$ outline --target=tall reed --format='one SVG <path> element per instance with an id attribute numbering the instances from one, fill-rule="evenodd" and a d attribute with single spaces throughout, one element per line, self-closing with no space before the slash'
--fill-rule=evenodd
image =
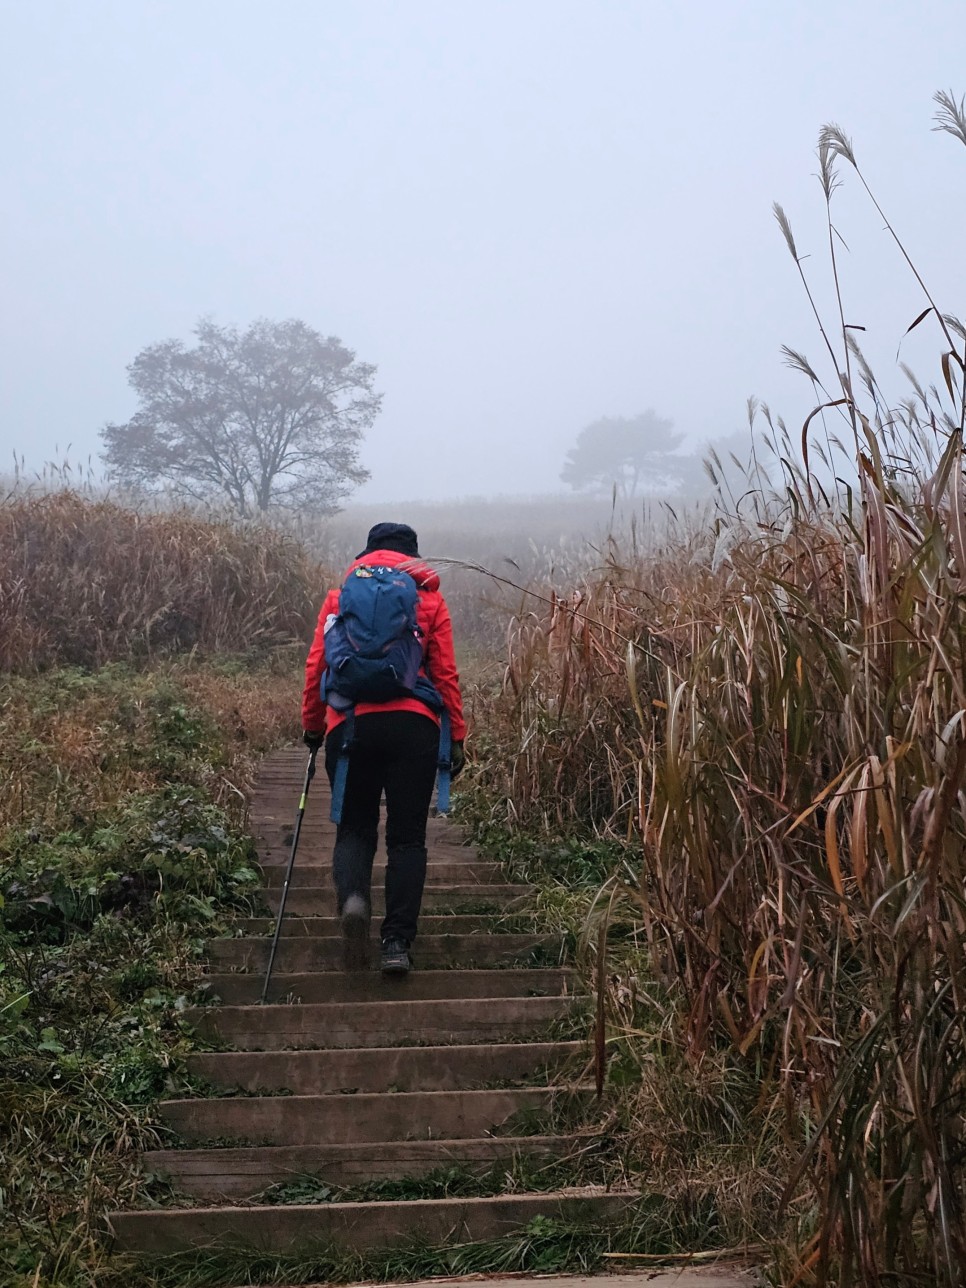
<path id="1" fill-rule="evenodd" d="M 110 660 L 148 658 L 189 650 L 241 652 L 308 636 L 323 579 L 295 541 L 273 530 L 177 512 L 142 514 L 114 503 L 65 490 L 48 494 L 15 492 L 0 504 L 0 671 L 27 671 L 63 663 L 93 666 Z"/>
<path id="2" fill-rule="evenodd" d="M 484 773 L 514 814 L 557 826 L 579 822 L 632 839 L 638 858 L 637 881 L 616 875 L 609 891 L 635 919 L 657 977 L 678 1001 L 680 1047 L 696 1065 L 727 1048 L 761 1079 L 760 1102 L 782 1113 L 790 1152 L 785 1198 L 817 1213 L 789 1283 L 966 1283 L 966 460 L 966 329 L 937 306 L 921 279 L 925 308 L 913 325 L 934 325 L 939 343 L 937 382 L 891 407 L 838 307 L 835 327 L 819 326 L 832 374 L 824 380 L 801 354 L 788 356 L 818 387 L 822 404 L 805 421 L 798 452 L 780 423 L 770 425 L 786 482 L 780 493 L 761 486 L 752 468 L 742 509 L 725 506 L 705 538 L 630 557 L 615 548 L 595 575 L 514 623 L 499 720 L 509 754 L 491 759 Z M 835 126 L 819 136 L 820 177 L 829 213 L 829 253 L 837 300 L 837 252 L 829 206 L 844 163 L 870 191 L 847 138 Z M 938 126 L 966 143 L 964 104 L 939 94 Z M 778 217 L 806 290 L 812 292 L 787 219 Z M 612 1035 L 631 1032 L 612 996 Z M 837 418 L 841 431 L 815 440 L 824 417 Z M 630 1042 L 647 1059 L 640 1035 Z"/>

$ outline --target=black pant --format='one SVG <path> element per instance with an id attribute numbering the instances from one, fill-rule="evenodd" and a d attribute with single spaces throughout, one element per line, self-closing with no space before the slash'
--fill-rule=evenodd
<path id="1" fill-rule="evenodd" d="M 386 915 L 381 928 L 381 939 L 402 939 L 409 943 L 415 938 L 426 872 L 426 826 L 438 761 L 439 728 L 431 717 L 411 712 L 391 711 L 356 716 L 342 811 L 333 854 L 333 875 L 340 913 L 349 894 L 360 894 L 370 903 L 371 872 L 378 841 L 380 802 L 385 791 L 387 868 L 385 887 Z M 339 726 L 327 736 L 325 748 L 326 771 L 332 784 L 344 737 L 344 726 Z"/>

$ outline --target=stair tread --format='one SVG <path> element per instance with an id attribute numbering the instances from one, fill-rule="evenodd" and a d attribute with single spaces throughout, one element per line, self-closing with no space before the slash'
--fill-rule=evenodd
<path id="1" fill-rule="evenodd" d="M 537 1042 L 523 1041 L 515 1043 L 484 1043 L 435 1046 L 392 1046 L 340 1048 L 308 1048 L 278 1051 L 234 1051 L 190 1054 L 186 1061 L 189 1071 L 215 1086 L 267 1093 L 278 1089 L 297 1094 L 340 1094 L 346 1092 L 392 1092 L 473 1088 L 498 1080 L 527 1079 L 530 1086 L 539 1077 L 545 1086 L 562 1064 L 588 1052 L 585 1040 Z"/>
<path id="2" fill-rule="evenodd" d="M 268 1252 L 289 1252 L 300 1243 L 319 1243 L 336 1240 L 344 1247 L 358 1249 L 419 1240 L 454 1243 L 494 1238 L 520 1228 L 537 1214 L 597 1223 L 620 1218 L 631 1212 L 641 1197 L 636 1190 L 606 1190 L 601 1187 L 574 1187 L 552 1191 L 477 1198 L 456 1198 L 285 1205 L 259 1204 L 121 1211 L 109 1213 L 108 1222 L 120 1250 L 162 1254 L 186 1247 L 248 1247 Z"/>
<path id="3" fill-rule="evenodd" d="M 386 1140 L 345 1144 L 327 1142 L 315 1145 L 193 1148 L 150 1151 L 143 1156 L 144 1165 L 152 1172 L 165 1177 L 181 1192 L 209 1202 L 254 1198 L 270 1186 L 309 1180 L 331 1184 L 360 1184 L 368 1181 L 420 1177 L 444 1167 L 459 1167 L 478 1171 L 511 1164 L 517 1159 L 562 1160 L 586 1146 L 585 1136 L 559 1134 L 553 1135 L 460 1137 L 412 1140 Z"/>
<path id="4" fill-rule="evenodd" d="M 464 892 L 477 897 L 483 894 L 490 896 L 507 893 L 522 897 L 532 894 L 536 888 L 533 884 L 502 881 L 484 882 L 464 879 L 454 880 L 453 875 L 463 878 L 466 874 L 461 872 L 447 876 L 445 880 L 427 879 L 426 890 L 434 895 L 451 891 Z M 295 894 L 307 890 L 334 897 L 335 892 L 331 882 L 326 880 L 329 868 L 308 869 L 303 867 L 295 870 L 289 889 L 289 899 L 293 898 Z M 278 894 L 284 881 L 283 877 L 278 884 L 266 887 L 266 893 L 273 897 Z M 381 882 L 374 882 L 372 888 L 374 899 L 381 894 Z"/>
<path id="5" fill-rule="evenodd" d="M 426 935 L 419 935 L 413 944 L 413 955 L 418 955 L 419 951 L 435 946 L 438 941 L 449 944 L 454 941 L 461 942 L 467 940 L 478 941 L 481 937 L 477 935 L 455 932 L 447 933 L 443 932 Z M 545 942 L 562 942 L 564 935 L 535 931 L 520 932 L 514 931 L 491 936 L 501 942 L 519 940 L 539 940 Z M 220 936 L 208 941 L 209 946 L 213 944 L 226 944 L 246 942 L 248 937 L 236 936 Z M 305 938 L 323 941 L 333 937 L 323 933 L 314 935 L 306 935 Z M 262 937 L 258 937 L 257 942 L 260 946 Z"/>
<path id="6" fill-rule="evenodd" d="M 510 932 L 501 927 L 502 913 L 485 914 L 456 914 L 423 916 L 420 920 L 420 938 L 442 934 L 470 935 L 476 933 L 502 934 Z M 342 938 L 341 921 L 335 915 L 286 913 L 281 929 L 282 937 L 295 937 Z M 235 928 L 243 931 L 246 938 L 274 935 L 277 918 L 256 917 L 243 919 L 235 924 Z M 374 943 L 378 936 L 379 917 L 374 915 L 370 935 Z"/>
<path id="7" fill-rule="evenodd" d="M 370 1046 L 445 1045 L 486 1041 L 529 1033 L 574 1011 L 576 1000 L 568 994 L 530 997 L 463 998 L 438 998 L 310 1003 L 296 1006 L 277 1003 L 260 1006 L 251 1004 L 214 1006 L 185 1010 L 183 1017 L 200 1035 L 219 1043 L 229 1042 L 238 1050 L 273 1050 L 289 1046 L 345 1049 Z"/>
<path id="8" fill-rule="evenodd" d="M 386 1093 L 279 1095 L 162 1101 L 157 1108 L 161 1119 L 187 1143 L 197 1144 L 204 1140 L 251 1145 L 290 1145 L 398 1139 L 430 1139 L 438 1137 L 476 1137 L 511 1122 L 520 1112 L 543 1113 L 566 1109 L 580 1112 L 590 1104 L 593 1088 L 523 1086 L 497 1089 L 429 1091 Z"/>
<path id="9" fill-rule="evenodd" d="M 249 1107 L 282 1106 L 284 1112 L 295 1114 L 310 1106 L 322 1106 L 343 1105 L 351 1099 L 353 1105 L 386 1105 L 397 1109 L 408 1104 L 427 1102 L 460 1101 L 481 1102 L 503 1098 L 550 1098 L 554 1096 L 582 1095 L 594 1090 L 591 1084 L 572 1085 L 562 1083 L 540 1087 L 523 1085 L 496 1089 L 480 1088 L 363 1093 L 355 1093 L 351 1097 L 321 1093 L 279 1096 L 271 1095 L 257 1095 L 235 1098 L 229 1097 L 215 1098 L 182 1097 L 158 1101 L 158 1109 L 166 1112 L 191 1106 L 201 1111 L 215 1107 L 245 1105 Z"/>
<path id="10" fill-rule="evenodd" d="M 394 1001 L 417 998 L 574 995 L 578 982 L 568 967 L 547 967 L 515 968 L 511 966 L 486 970 L 422 970 L 414 972 L 403 982 L 382 976 L 380 972 L 306 971 L 299 973 L 273 972 L 269 996 L 272 1002 L 291 1006 L 315 1002 L 377 1000 Z M 252 1004 L 261 1000 L 263 975 L 237 972 L 212 972 L 204 977 L 202 984 L 214 1004 Z"/>
<path id="11" fill-rule="evenodd" d="M 392 1139 L 356 1142 L 324 1142 L 306 1145 L 213 1146 L 178 1149 L 161 1149 L 145 1151 L 141 1158 L 148 1164 L 168 1163 L 201 1173 L 219 1168 L 227 1162 L 243 1165 L 283 1159 L 306 1162 L 329 1157 L 351 1157 L 355 1154 L 378 1156 L 382 1150 L 404 1155 L 407 1151 L 414 1155 L 434 1150 L 471 1151 L 475 1149 L 511 1152 L 554 1144 L 571 1147 L 587 1139 L 579 1134 L 518 1135 L 496 1135 L 406 1140 Z"/>
<path id="12" fill-rule="evenodd" d="M 282 1003 L 221 1005 L 216 1007 L 186 1008 L 181 1017 L 190 1024 L 203 1016 L 223 1019 L 233 1017 L 257 1017 L 261 1022 L 282 1019 L 289 1023 L 298 1014 L 310 1016 L 361 1016 L 368 1020 L 384 1012 L 397 1023 L 406 1007 L 425 1014 L 443 1013 L 448 1010 L 482 1010 L 489 1014 L 501 1010 L 527 1009 L 544 1010 L 552 1003 L 568 1004 L 574 1000 L 572 995 L 550 996 L 495 996 L 464 997 L 379 999 L 304 1003 L 296 1007 Z"/>
<path id="13" fill-rule="evenodd" d="M 498 935 L 479 935 L 439 934 L 418 937 L 413 948 L 415 967 L 458 969 L 469 967 L 482 968 L 498 964 L 523 968 L 537 963 L 527 959 L 534 953 L 543 955 L 542 965 L 552 966 L 561 964 L 567 942 L 562 934 L 502 932 Z M 280 937 L 275 964 L 280 973 L 300 973 L 313 970 L 336 970 L 342 966 L 342 945 L 339 939 L 322 936 L 299 935 Z M 209 964 L 215 964 L 220 970 L 241 969 L 259 972 L 266 968 L 270 950 L 270 937 L 225 937 L 208 940 Z M 375 965 L 375 943 L 369 945 L 370 963 Z"/>

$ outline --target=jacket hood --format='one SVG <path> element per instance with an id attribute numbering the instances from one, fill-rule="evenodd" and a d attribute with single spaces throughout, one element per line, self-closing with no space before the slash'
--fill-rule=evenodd
<path id="1" fill-rule="evenodd" d="M 347 572 L 360 565 L 394 567 L 401 568 L 411 576 L 421 590 L 434 592 L 439 590 L 440 580 L 438 573 L 423 561 L 390 549 L 382 550 L 377 549 L 359 556 L 350 565 Z"/>

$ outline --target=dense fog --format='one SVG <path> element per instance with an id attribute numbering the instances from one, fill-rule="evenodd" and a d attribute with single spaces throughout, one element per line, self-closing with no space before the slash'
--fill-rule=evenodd
<path id="1" fill-rule="evenodd" d="M 853 139 L 864 173 L 943 307 L 959 313 L 966 280 L 962 259 L 950 261 L 966 189 L 966 169 L 948 139 L 931 132 L 934 90 L 958 85 L 964 49 L 958 4 L 842 3 L 662 6 L 624 0 L 592 5 L 569 0 L 319 4 L 312 0 L 98 3 L 7 6 L 2 21 L 8 60 L 0 95 L 7 124 L 1 460 L 19 456 L 28 472 L 67 455 L 98 464 L 103 426 L 127 422 L 138 406 L 125 369 L 146 347 L 175 339 L 189 344 L 200 319 L 244 328 L 257 319 L 299 319 L 373 366 L 381 405 L 360 446 L 360 503 L 568 491 L 560 475 L 581 431 L 602 419 L 654 415 L 672 423 L 679 455 L 745 431 L 747 397 L 758 396 L 798 428 L 816 401 L 811 386 L 782 363 L 780 344 L 806 353 L 830 388 L 835 379 L 770 206 L 778 199 L 789 214 L 819 307 L 834 310 L 814 141 L 823 122 L 838 121 Z M 903 394 L 896 350 L 924 298 L 852 172 L 833 201 L 847 311 L 881 379 Z M 901 360 L 925 365 L 934 338 L 923 326 L 902 343 Z M 683 485 L 655 468 L 638 481 L 640 491 L 678 491 Z"/>

